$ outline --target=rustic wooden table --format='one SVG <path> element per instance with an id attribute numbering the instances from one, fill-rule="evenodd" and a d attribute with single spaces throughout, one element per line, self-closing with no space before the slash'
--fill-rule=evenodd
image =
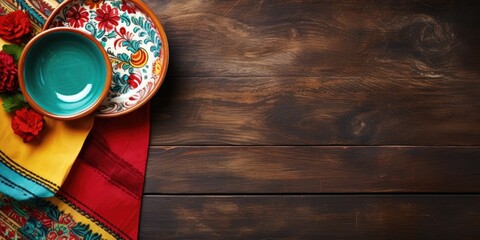
<path id="1" fill-rule="evenodd" d="M 305 0 L 288 1 L 260 0 L 221 1 L 207 0 L 145 0 L 163 23 L 169 39 L 171 60 L 166 81 L 152 103 L 152 132 L 140 229 L 140 239 L 321 239 L 370 239 L 375 238 L 398 239 L 480 239 L 480 5 L 478 1 L 430 0 L 381 1 L 373 0 L 327 1 Z"/>

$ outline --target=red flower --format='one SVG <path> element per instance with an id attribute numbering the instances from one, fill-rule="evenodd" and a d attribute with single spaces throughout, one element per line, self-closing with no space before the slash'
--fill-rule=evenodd
<path id="1" fill-rule="evenodd" d="M 27 14 L 22 11 L 18 10 L 5 15 L 0 17 L 0 38 L 10 42 L 18 44 L 25 40 L 30 36 L 32 32 L 33 26 Z"/>
<path id="2" fill-rule="evenodd" d="M 32 109 L 23 108 L 16 111 L 12 119 L 12 126 L 14 133 L 22 137 L 24 143 L 29 142 L 32 140 L 36 139 L 43 128 L 44 122 L 43 116 L 38 113 Z"/>
<path id="3" fill-rule="evenodd" d="M 116 8 L 111 8 L 111 6 L 106 4 L 103 4 L 101 8 L 96 10 L 97 15 L 95 18 L 95 20 L 99 21 L 99 28 L 107 31 L 111 31 L 114 27 L 118 25 L 118 22 L 120 19 L 118 15 L 118 9 Z"/>
<path id="4" fill-rule="evenodd" d="M 17 73 L 17 67 L 12 56 L 9 55 L 2 51 L 0 53 L 0 92 L 13 91 L 17 90 L 18 86 Z"/>
<path id="5" fill-rule="evenodd" d="M 88 13 L 85 8 L 81 7 L 79 6 L 81 5 L 74 5 L 73 7 L 69 9 L 68 13 L 66 15 L 66 21 L 68 21 L 69 25 L 72 27 L 76 28 L 83 27 L 84 25 L 88 20 Z"/>
<path id="6" fill-rule="evenodd" d="M 122 5 L 121 10 L 126 12 L 130 14 L 135 13 L 136 13 L 135 5 L 128 1 L 124 0 L 122 0 Z"/>

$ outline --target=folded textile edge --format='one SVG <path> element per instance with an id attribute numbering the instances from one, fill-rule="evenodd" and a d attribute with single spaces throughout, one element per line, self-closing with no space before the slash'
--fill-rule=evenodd
<path id="1" fill-rule="evenodd" d="M 23 143 L 22 139 L 14 133 L 11 127 L 11 116 L 2 110 L 0 110 L 0 129 L 4 129 L 0 134 L 0 191 L 18 200 L 27 200 L 32 198 L 45 197 L 51 197 L 57 192 L 65 180 L 71 168 L 81 149 L 88 134 L 93 126 L 93 117 L 84 118 L 70 122 L 64 122 L 46 118 L 45 121 L 45 130 L 39 139 L 27 144 Z M 4 102 L 0 98 L 0 105 Z"/>

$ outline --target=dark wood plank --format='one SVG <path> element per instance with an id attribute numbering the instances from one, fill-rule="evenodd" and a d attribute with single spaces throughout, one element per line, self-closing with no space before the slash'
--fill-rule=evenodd
<path id="1" fill-rule="evenodd" d="M 171 62 L 168 80 L 173 80 L 178 76 L 319 76 L 378 78 L 389 77 L 414 77 L 425 76 L 430 78 L 479 76 L 480 32 L 480 9 L 478 1 L 459 1 L 443 0 L 439 1 L 397 0 L 380 1 L 374 0 L 337 0 L 317 1 L 313 0 L 269 1 L 246 0 L 240 1 L 227 1 L 215 0 L 211 1 L 145 0 L 165 26 L 171 49 Z"/>
<path id="2" fill-rule="evenodd" d="M 480 192 L 480 147 L 282 147 L 152 147 L 150 152 L 146 176 L 145 193 L 203 193 L 325 193 L 372 192 Z"/>
<path id="3" fill-rule="evenodd" d="M 225 1 L 145 0 L 163 23 L 170 41 L 171 62 L 166 82 L 152 103 L 152 146 L 149 157 L 139 239 L 480 239 L 480 195 L 414 195 L 409 193 L 452 193 L 479 192 L 480 170 L 480 44 L 480 3 L 445 0 L 413 0 L 397 1 L 357 0 Z M 340 195 L 291 195 L 302 193 L 340 193 Z M 382 145 L 431 145 L 426 147 Z M 379 145 L 373 147 L 343 145 Z M 384 195 L 391 192 L 408 194 Z"/>
<path id="4" fill-rule="evenodd" d="M 140 239 L 403 239 L 480 239 L 480 213 L 479 196 L 395 196 L 238 196 L 199 197 L 185 196 L 144 196 L 140 230 Z"/>
<path id="5" fill-rule="evenodd" d="M 166 83 L 155 100 L 152 144 L 157 145 L 259 145 L 286 145 L 294 143 L 304 145 L 372 145 L 395 144 L 430 145 L 480 145 L 480 83 L 480 29 L 477 24 L 480 20 L 480 8 L 465 1 L 333 1 L 168 1 L 147 1 L 165 25 L 171 44 L 171 63 Z M 286 76 L 313 76 L 299 78 Z"/>
<path id="6" fill-rule="evenodd" d="M 449 78 L 432 80 L 424 78 L 412 79 L 383 79 L 291 78 L 284 77 L 272 78 L 201 78 L 178 78 L 167 81 L 153 101 L 152 110 L 152 145 L 282 145 L 420 145 L 480 145 L 480 78 L 467 78 L 461 79 Z"/>

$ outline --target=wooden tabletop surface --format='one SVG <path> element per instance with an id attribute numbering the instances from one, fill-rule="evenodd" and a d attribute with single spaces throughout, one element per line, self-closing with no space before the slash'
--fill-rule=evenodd
<path id="1" fill-rule="evenodd" d="M 145 0 L 163 24 L 169 40 L 171 60 L 166 80 L 151 104 L 152 132 L 140 227 L 140 239 L 476 239 L 480 239 L 480 7 L 479 1 L 431 0 L 323 0 L 242 0 L 234 1 L 212 0 Z"/>

